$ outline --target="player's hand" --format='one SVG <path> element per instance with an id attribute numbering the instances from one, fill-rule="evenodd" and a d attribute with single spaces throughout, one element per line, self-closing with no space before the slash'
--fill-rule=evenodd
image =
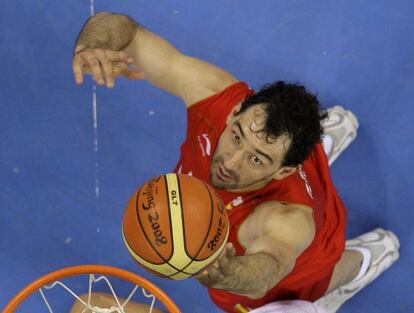
<path id="1" fill-rule="evenodd" d="M 217 259 L 205 270 L 201 273 L 194 276 L 200 283 L 209 288 L 226 289 L 227 291 L 232 284 L 234 279 L 237 279 L 236 275 L 237 261 L 236 252 L 234 247 L 232 243 L 227 243 L 223 251 Z"/>
<path id="2" fill-rule="evenodd" d="M 83 84 L 83 74 L 91 74 L 98 85 L 105 85 L 111 89 L 114 85 L 115 77 L 122 76 L 132 80 L 137 80 L 144 79 L 145 77 L 144 73 L 135 69 L 133 66 L 133 59 L 128 56 L 124 51 L 114 51 L 99 49 L 82 49 L 85 47 L 79 46 L 75 49 L 75 53 L 73 59 L 72 67 L 76 84 Z"/>

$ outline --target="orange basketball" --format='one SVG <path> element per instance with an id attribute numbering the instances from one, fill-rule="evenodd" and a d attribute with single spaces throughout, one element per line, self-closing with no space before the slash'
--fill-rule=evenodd
<path id="1" fill-rule="evenodd" d="M 130 254 L 138 263 L 148 270 L 161 276 L 173 279 L 185 279 L 201 271 L 217 258 L 222 251 L 227 241 L 229 229 L 228 217 L 220 196 L 209 186 L 204 182 L 191 176 L 178 174 L 167 174 L 152 179 L 143 184 L 130 200 L 125 212 L 123 220 L 123 238 Z"/>

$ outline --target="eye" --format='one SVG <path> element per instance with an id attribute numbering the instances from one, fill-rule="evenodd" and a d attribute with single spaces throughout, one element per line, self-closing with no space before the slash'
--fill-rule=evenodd
<path id="1" fill-rule="evenodd" d="M 239 135 L 235 132 L 233 130 L 233 138 L 235 141 L 235 142 L 239 143 L 241 139 Z"/>
<path id="2" fill-rule="evenodd" d="M 261 160 L 256 156 L 252 156 L 251 158 L 251 162 L 255 165 L 261 165 L 263 164 Z"/>

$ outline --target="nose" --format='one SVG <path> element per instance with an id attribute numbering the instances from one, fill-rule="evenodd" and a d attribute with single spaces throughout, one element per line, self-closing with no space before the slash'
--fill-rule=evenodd
<path id="1" fill-rule="evenodd" d="M 223 164 L 226 169 L 232 170 L 236 169 L 238 163 L 240 159 L 242 154 L 241 151 L 238 151 L 230 155 L 226 158 L 224 158 L 224 160 Z"/>

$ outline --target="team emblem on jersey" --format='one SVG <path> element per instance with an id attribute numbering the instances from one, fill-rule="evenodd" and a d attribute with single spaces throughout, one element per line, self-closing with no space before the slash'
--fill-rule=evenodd
<path id="1" fill-rule="evenodd" d="M 298 173 L 302 179 L 304 181 L 307 192 L 309 196 L 313 199 L 315 199 L 313 195 L 313 192 L 310 184 L 307 178 L 306 173 L 302 168 L 301 164 L 298 168 Z"/>
<path id="2" fill-rule="evenodd" d="M 197 136 L 199 146 L 201 150 L 203 156 L 210 156 L 211 152 L 211 142 L 208 136 L 208 134 L 204 133 L 202 134 Z"/>
<path id="3" fill-rule="evenodd" d="M 240 205 L 244 203 L 244 201 L 242 197 L 240 196 L 238 196 L 225 206 L 227 210 L 231 210 L 235 207 Z"/>

